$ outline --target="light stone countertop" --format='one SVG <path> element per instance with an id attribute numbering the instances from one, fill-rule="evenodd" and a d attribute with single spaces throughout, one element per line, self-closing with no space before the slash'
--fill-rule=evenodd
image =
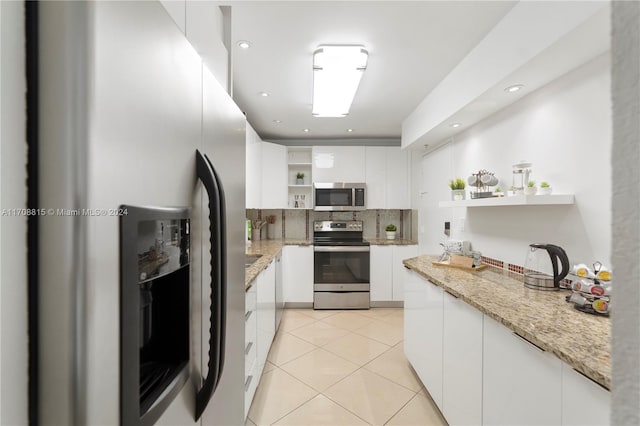
<path id="1" fill-rule="evenodd" d="M 539 291 L 525 288 L 520 275 L 515 274 L 493 268 L 471 272 L 449 267 L 433 266 L 431 261 L 438 260 L 437 256 L 424 255 L 402 261 L 406 266 L 483 313 L 498 321 L 513 331 L 545 350 L 552 353 L 578 371 L 606 388 L 611 390 L 610 329 L 610 318 L 583 313 L 573 308 L 573 304 L 566 302 L 564 297 L 571 293 L 567 290 L 551 291 Z"/>
<path id="2" fill-rule="evenodd" d="M 284 245 L 311 245 L 314 243 L 310 240 L 298 239 L 289 239 L 285 240 L 269 240 L 253 241 L 251 245 L 247 245 L 245 253 L 247 256 L 262 255 L 255 263 L 245 269 L 245 291 L 249 289 L 253 284 L 258 275 L 267 268 L 271 261 L 282 249 Z"/>
<path id="3" fill-rule="evenodd" d="M 378 239 L 374 238 L 365 238 L 365 241 L 369 242 L 372 245 L 417 245 L 416 241 L 408 239 L 392 239 L 394 240 L 383 238 Z"/>

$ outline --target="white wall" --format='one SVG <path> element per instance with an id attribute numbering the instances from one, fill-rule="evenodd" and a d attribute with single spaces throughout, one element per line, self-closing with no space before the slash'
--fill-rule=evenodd
<path id="1" fill-rule="evenodd" d="M 0 396 L 0 425 L 18 425 L 27 424 L 27 370 L 28 366 L 27 329 L 27 289 L 26 216 L 2 216 L 0 223 L 2 236 L 1 240 L 0 269 L 0 375 L 1 379 Z M 4 2 L 0 3 L 0 27 L 2 31 L 0 42 L 0 175 L 1 209 L 26 208 L 26 167 L 27 153 L 25 127 L 25 98 L 26 83 L 24 75 L 24 6 L 22 2 Z"/>
<path id="2" fill-rule="evenodd" d="M 611 234 L 610 229 L 611 172 L 610 159 L 611 137 L 610 66 L 609 55 L 602 55 L 522 99 L 457 136 L 454 141 L 443 148 L 426 156 L 423 161 L 424 184 L 421 212 L 432 213 L 420 219 L 422 252 L 439 253 L 438 243 L 444 240 L 442 211 L 451 221 L 452 238 L 471 240 L 474 248 L 485 255 L 521 265 L 524 261 L 527 244 L 535 242 L 555 243 L 565 248 L 572 262 L 592 263 L 597 260 L 610 265 Z M 503 190 L 511 186 L 511 166 L 523 159 L 533 163 L 532 181 L 549 181 L 555 193 L 575 193 L 576 204 L 571 206 L 525 206 L 477 208 L 437 208 L 437 201 L 450 199 L 447 181 L 455 176 L 465 178 L 482 168 L 495 173 Z"/>
<path id="3" fill-rule="evenodd" d="M 640 68 L 638 62 L 640 55 L 640 4 L 636 2 L 613 2 L 612 9 L 613 36 L 612 51 L 613 62 L 612 87 L 614 134 L 612 157 L 613 171 L 612 191 L 613 225 L 613 267 L 615 272 L 616 284 L 614 296 L 615 310 L 612 316 L 612 376 L 613 386 L 612 425 L 640 425 L 640 306 L 637 302 L 640 298 L 640 168 L 640 144 Z"/>

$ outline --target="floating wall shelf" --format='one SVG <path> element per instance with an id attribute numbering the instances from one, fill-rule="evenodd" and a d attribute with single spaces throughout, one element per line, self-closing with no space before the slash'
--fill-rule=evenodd
<path id="1" fill-rule="evenodd" d="M 571 205 L 575 203 L 574 194 L 551 194 L 549 195 L 518 195 L 490 198 L 472 199 L 456 201 L 443 201 L 439 202 L 439 207 L 481 207 L 504 206 L 544 205 Z"/>

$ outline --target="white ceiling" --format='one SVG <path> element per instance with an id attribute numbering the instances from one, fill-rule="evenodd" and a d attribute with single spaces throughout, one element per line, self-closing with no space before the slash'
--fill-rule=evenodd
<path id="1" fill-rule="evenodd" d="M 321 139 L 400 139 L 402 122 L 428 93 L 443 79 L 516 3 L 509 1 L 356 1 L 346 2 L 318 1 L 254 2 L 232 2 L 232 49 L 234 98 L 260 136 L 267 140 L 290 140 Z M 369 52 L 369 60 L 349 115 L 344 118 L 314 118 L 311 114 L 312 84 L 312 53 L 320 44 L 363 44 Z M 245 51 L 237 46 L 238 40 L 248 40 L 252 46 Z M 267 92 L 271 96 L 261 97 L 259 92 Z"/>

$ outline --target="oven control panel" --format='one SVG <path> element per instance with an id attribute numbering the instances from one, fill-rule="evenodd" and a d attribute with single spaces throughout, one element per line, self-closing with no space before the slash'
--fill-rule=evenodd
<path id="1" fill-rule="evenodd" d="M 363 221 L 314 221 L 314 232 L 334 232 L 332 231 L 363 232 Z"/>

